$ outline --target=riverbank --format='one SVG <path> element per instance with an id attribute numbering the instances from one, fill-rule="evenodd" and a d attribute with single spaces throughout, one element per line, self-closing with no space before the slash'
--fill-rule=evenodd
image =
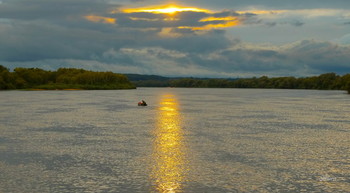
<path id="1" fill-rule="evenodd" d="M 318 76 L 306 77 L 267 77 L 267 76 L 248 78 L 192 78 L 174 78 L 158 76 L 128 74 L 126 74 L 129 80 L 137 86 L 144 87 L 172 87 L 195 88 L 250 88 L 273 89 L 295 89 L 318 90 L 346 90 L 350 95 L 350 74 L 338 75 L 334 73 L 326 73 Z"/>
<path id="2" fill-rule="evenodd" d="M 128 80 L 128 79 L 125 75 L 111 72 L 98 72 L 88 71 L 83 69 L 65 68 L 61 68 L 56 71 L 47 71 L 42 69 L 34 68 L 17 68 L 12 72 L 0 65 L 0 90 L 18 90 L 16 89 L 25 90 L 64 90 L 68 89 L 87 90 L 109 90 L 132 89 L 136 89 L 136 86 Z"/>

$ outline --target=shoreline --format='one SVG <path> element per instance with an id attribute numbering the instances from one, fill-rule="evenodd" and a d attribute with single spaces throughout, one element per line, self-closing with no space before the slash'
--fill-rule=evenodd
<path id="1" fill-rule="evenodd" d="M 24 91 L 63 91 L 61 90 L 66 91 L 72 91 L 81 90 L 85 90 L 83 89 L 24 89 Z"/>

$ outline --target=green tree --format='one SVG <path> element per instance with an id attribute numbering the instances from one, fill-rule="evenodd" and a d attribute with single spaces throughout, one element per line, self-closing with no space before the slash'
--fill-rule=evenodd
<path id="1" fill-rule="evenodd" d="M 47 84 L 50 78 L 51 74 L 51 72 L 50 71 L 46 71 L 38 68 L 15 68 L 14 71 L 16 75 L 19 78 L 23 79 L 28 85 L 29 86 L 34 86 L 43 84 Z"/>
<path id="2" fill-rule="evenodd" d="M 318 76 L 317 85 L 317 89 L 321 89 L 326 90 L 334 89 L 335 88 L 335 84 L 337 79 L 339 76 L 338 76 L 334 73 L 327 73 L 325 74 L 321 74 L 323 75 Z"/>
<path id="3" fill-rule="evenodd" d="M 10 70 L 4 67 L 5 66 L 0 65 L 0 88 L 1 90 L 10 89 L 15 89 L 15 78 L 13 74 L 9 71 Z"/>

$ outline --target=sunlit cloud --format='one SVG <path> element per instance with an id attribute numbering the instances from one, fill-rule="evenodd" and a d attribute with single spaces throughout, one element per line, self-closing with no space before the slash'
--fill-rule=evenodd
<path id="1" fill-rule="evenodd" d="M 121 26 L 132 28 L 140 30 L 148 28 L 158 28 L 163 37 L 166 34 L 173 37 L 178 37 L 179 33 L 175 34 L 170 32 L 174 29 L 187 29 L 194 32 L 199 31 L 209 31 L 215 29 L 221 29 L 230 28 L 241 25 L 262 24 L 272 27 L 278 24 L 289 24 L 296 27 L 304 25 L 303 19 L 317 18 L 322 17 L 332 17 L 337 16 L 345 18 L 348 14 L 347 10 L 331 9 L 316 9 L 282 10 L 271 10 L 255 9 L 235 11 L 230 10 L 214 11 L 201 8 L 176 5 L 172 4 L 173 5 L 163 5 L 147 7 L 127 8 L 116 9 L 108 13 L 109 15 L 115 16 L 115 18 L 93 15 L 85 16 L 86 19 L 92 22 L 98 22 L 111 24 L 115 24 L 118 18 L 123 18 L 123 22 Z"/>
<path id="2" fill-rule="evenodd" d="M 200 22 L 204 22 L 217 21 L 230 21 L 237 20 L 237 17 L 234 17 L 231 16 L 227 17 L 209 17 L 201 19 Z"/>
<path id="3" fill-rule="evenodd" d="M 234 26 L 239 25 L 239 21 L 237 20 L 223 20 L 228 22 L 216 24 L 210 24 L 198 27 L 184 26 L 177 27 L 180 29 L 190 29 L 195 31 L 198 30 L 207 30 L 223 28 L 233 27 Z"/>
<path id="4" fill-rule="evenodd" d="M 239 25 L 245 16 L 241 16 L 237 13 L 233 11 L 213 11 L 206 9 L 195 7 L 190 7 L 175 5 L 160 5 L 158 6 L 117 9 L 108 13 L 109 15 L 113 15 L 117 18 L 113 20 L 113 18 L 98 16 L 86 16 L 85 18 L 90 21 L 94 22 L 111 23 L 115 23 L 119 17 L 123 22 L 117 23 L 121 26 L 138 29 L 153 28 L 158 28 L 160 32 L 158 35 L 172 37 L 177 37 L 182 34 L 178 32 L 174 33 L 174 29 L 187 29 L 194 32 L 199 31 L 209 31 L 215 29 L 227 28 Z"/>
<path id="5" fill-rule="evenodd" d="M 84 17 L 86 18 L 84 19 L 90 20 L 88 21 L 99 23 L 97 22 L 108 24 L 116 24 L 116 19 L 114 18 L 105 17 L 93 15 L 88 15 Z"/>

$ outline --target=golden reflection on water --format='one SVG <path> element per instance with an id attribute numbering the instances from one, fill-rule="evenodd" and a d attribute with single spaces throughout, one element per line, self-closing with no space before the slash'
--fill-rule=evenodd
<path id="1" fill-rule="evenodd" d="M 177 100 L 174 95 L 162 95 L 160 102 L 160 106 L 158 110 L 157 125 L 154 131 L 153 153 L 152 158 L 154 162 L 151 176 L 156 188 L 160 192 L 180 192 L 182 188 L 182 184 L 185 179 L 186 164 L 185 163 L 185 149 L 183 131 L 181 125 L 181 116 L 179 110 L 179 105 Z"/>

